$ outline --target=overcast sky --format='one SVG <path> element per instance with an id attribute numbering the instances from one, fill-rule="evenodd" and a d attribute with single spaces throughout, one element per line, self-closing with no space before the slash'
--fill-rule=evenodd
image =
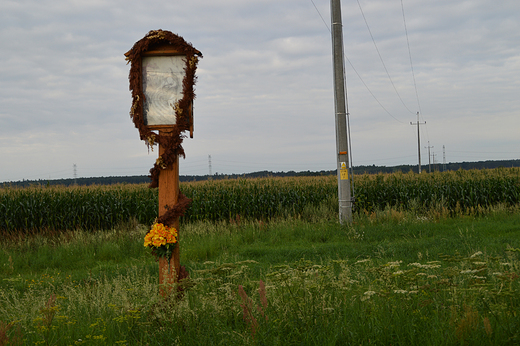
<path id="1" fill-rule="evenodd" d="M 186 158 L 180 162 L 180 175 L 204 175 L 209 173 L 208 155 L 211 155 L 212 173 L 244 173 L 264 170 L 277 171 L 330 170 L 336 168 L 330 17 L 329 0 L 214 0 L 168 1 L 146 0 L 0 0 L 0 181 L 72 178 L 75 163 L 78 177 L 146 175 L 157 157 L 157 151 L 148 152 L 129 116 L 131 102 L 125 53 L 150 30 L 160 29 L 172 31 L 194 45 L 204 56 L 199 65 L 196 89 L 194 139 L 184 139 Z M 420 110 L 421 134 L 422 165 L 428 164 L 428 140 L 436 162 L 443 163 L 443 145 L 447 162 L 520 159 L 520 2 L 516 0 L 342 0 L 342 10 L 353 165 L 382 165 L 417 164 L 417 127 L 409 124 L 417 121 L 416 113 Z"/>

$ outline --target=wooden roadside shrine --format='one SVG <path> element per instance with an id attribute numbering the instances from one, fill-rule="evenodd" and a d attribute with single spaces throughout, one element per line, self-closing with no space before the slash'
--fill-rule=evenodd
<path id="1" fill-rule="evenodd" d="M 193 101 L 195 97 L 194 89 L 198 60 L 203 55 L 181 37 L 168 31 L 153 30 L 135 44 L 125 55 L 127 61 L 131 64 L 129 76 L 130 89 L 132 96 L 132 103 L 130 114 L 135 126 L 139 131 L 140 139 L 145 141 L 151 150 L 156 143 L 159 147 L 158 159 L 150 170 L 151 182 L 149 188 L 159 188 L 159 206 L 157 223 L 179 230 L 179 219 L 192 202 L 179 191 L 179 158 L 186 156 L 181 145 L 187 131 L 193 139 Z M 159 267 L 159 281 L 162 295 L 166 296 L 176 282 L 188 276 L 184 268 L 180 266 L 179 255 L 179 242 L 176 243 L 171 258 L 158 255 Z"/>

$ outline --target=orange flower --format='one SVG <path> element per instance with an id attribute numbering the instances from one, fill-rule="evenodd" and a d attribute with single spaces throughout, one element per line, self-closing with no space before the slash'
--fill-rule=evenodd
<path id="1" fill-rule="evenodd" d="M 145 235 L 144 240 L 144 247 L 154 247 L 158 248 L 170 244 L 174 244 L 178 242 L 177 238 L 178 234 L 176 229 L 167 226 L 160 223 L 155 223 L 152 227 L 150 231 Z"/>

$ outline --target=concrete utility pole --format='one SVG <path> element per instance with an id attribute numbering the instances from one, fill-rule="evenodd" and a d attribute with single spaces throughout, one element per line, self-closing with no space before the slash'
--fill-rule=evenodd
<path id="1" fill-rule="evenodd" d="M 341 224 L 352 222 L 352 210 L 351 189 L 349 173 L 348 143 L 347 134 L 347 127 L 346 116 L 347 116 L 346 105 L 344 61 L 342 26 L 341 7 L 340 0 L 331 0 L 331 18 L 334 79 L 335 115 L 336 141 L 337 172 L 338 180 L 339 218 Z"/>
<path id="2" fill-rule="evenodd" d="M 410 122 L 411 125 L 417 125 L 418 144 L 418 171 L 419 175 L 421 172 L 421 154 L 420 139 L 420 135 L 419 126 L 422 124 L 426 124 L 426 121 L 422 123 L 419 122 L 419 112 L 417 112 L 417 122 L 415 123 Z"/>
<path id="3" fill-rule="evenodd" d="M 430 143 L 428 140 L 428 147 L 427 145 L 428 150 L 429 164 L 429 173 L 431 173 L 431 160 L 430 149 L 435 147 L 431 146 L 430 147 Z"/>

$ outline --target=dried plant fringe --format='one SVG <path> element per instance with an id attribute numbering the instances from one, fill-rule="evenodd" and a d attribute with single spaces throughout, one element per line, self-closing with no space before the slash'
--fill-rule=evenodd
<path id="1" fill-rule="evenodd" d="M 197 50 L 189 43 L 179 36 L 170 32 L 159 29 L 150 31 L 145 37 L 134 44 L 131 50 L 125 54 L 127 60 L 131 65 L 129 76 L 130 88 L 133 100 L 130 114 L 135 126 L 139 131 L 141 140 L 145 141 L 149 148 L 156 144 L 163 147 L 164 151 L 150 171 L 150 188 L 158 187 L 160 171 L 172 165 L 180 156 L 185 157 L 184 149 L 182 148 L 183 132 L 190 130 L 190 108 L 195 98 L 194 87 L 196 80 L 195 74 L 199 57 L 203 57 L 201 52 Z M 142 89 L 142 72 L 141 59 L 143 53 L 161 44 L 170 44 L 186 55 L 185 77 L 182 82 L 183 88 L 182 93 L 184 97 L 175 104 L 176 123 L 171 132 L 164 134 L 160 133 L 156 134 L 144 124 L 143 106 L 146 99 Z M 161 223 L 171 225 L 176 218 L 183 215 L 191 201 L 183 196 L 175 206 L 171 206 L 167 213 L 161 217 Z"/>
<path id="2" fill-rule="evenodd" d="M 253 303 L 252 299 L 248 297 L 242 285 L 238 285 L 238 293 L 242 300 L 242 304 L 240 304 L 243 312 L 243 318 L 246 323 L 250 326 L 251 330 L 251 334 L 253 339 L 259 327 L 259 324 L 253 313 Z M 266 293 L 264 281 L 260 280 L 259 285 L 259 290 L 258 290 L 262 306 L 258 305 L 256 307 L 257 310 L 266 321 L 267 323 L 268 319 L 265 313 L 264 309 L 266 309 L 268 304 L 267 303 Z"/>

